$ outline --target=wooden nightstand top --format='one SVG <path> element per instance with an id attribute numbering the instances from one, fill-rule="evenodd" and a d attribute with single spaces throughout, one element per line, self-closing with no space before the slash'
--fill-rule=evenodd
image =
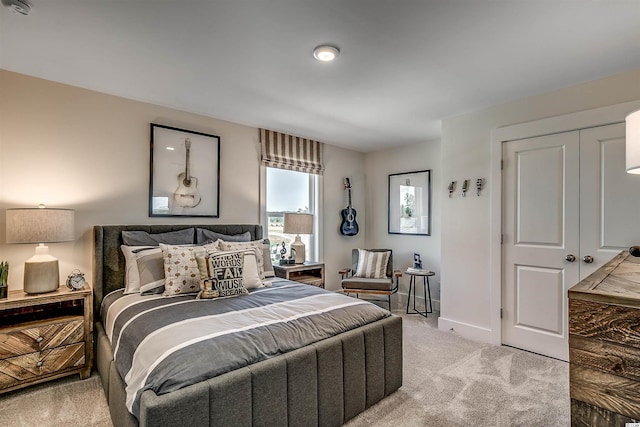
<path id="1" fill-rule="evenodd" d="M 56 291 L 38 294 L 28 294 L 21 290 L 15 290 L 9 291 L 6 299 L 0 299 L 0 309 L 6 309 L 27 306 L 35 304 L 44 304 L 75 299 L 85 298 L 93 293 L 91 289 L 87 284 L 82 290 L 71 290 L 64 286 L 59 287 Z"/>
<path id="2" fill-rule="evenodd" d="M 280 269 L 291 272 L 300 271 L 306 271 L 312 269 L 323 268 L 325 263 L 317 262 L 306 262 L 302 264 L 285 265 L 273 264 L 273 269 Z"/>

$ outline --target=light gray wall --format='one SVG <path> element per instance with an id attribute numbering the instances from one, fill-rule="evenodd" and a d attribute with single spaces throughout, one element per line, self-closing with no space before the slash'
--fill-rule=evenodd
<path id="1" fill-rule="evenodd" d="M 622 74 L 570 87 L 542 95 L 515 101 L 506 104 L 445 119 L 442 123 L 442 183 L 468 178 L 489 177 L 491 161 L 491 131 L 496 128 L 640 99 L 640 68 Z M 491 261 L 490 252 L 491 239 L 489 226 L 491 221 L 490 198 L 495 183 L 488 180 L 486 189 L 481 197 L 462 197 L 443 198 L 442 210 L 441 281 L 441 316 L 439 326 L 443 329 L 455 329 L 460 333 L 472 338 L 485 339 L 491 334 L 491 318 L 497 314 L 489 312 L 489 301 L 491 297 L 490 270 Z"/>
<path id="2" fill-rule="evenodd" d="M 367 200 L 366 207 L 367 216 L 366 225 L 367 229 L 365 245 L 369 248 L 388 248 L 393 250 L 394 268 L 404 271 L 408 267 L 413 265 L 413 252 L 420 253 L 424 268 L 428 268 L 437 274 L 429 280 L 434 309 L 439 309 L 440 291 L 440 278 L 441 210 L 443 190 L 441 176 L 443 170 L 440 166 L 441 149 L 439 139 L 411 145 L 368 153 L 365 155 Z M 409 172 L 419 170 L 431 170 L 431 236 L 398 235 L 388 233 L 388 174 Z M 409 277 L 405 275 L 401 278 L 399 291 L 403 304 L 408 290 Z M 422 296 L 421 290 L 418 294 L 419 300 Z"/>
<path id="3" fill-rule="evenodd" d="M 92 269 L 92 226 L 96 224 L 209 223 L 259 223 L 260 143 L 257 129 L 208 117 L 109 95 L 0 70 L 0 213 L 0 259 L 10 261 L 9 288 L 22 289 L 23 262 L 34 254 L 35 245 L 5 245 L 5 209 L 13 207 L 36 207 L 40 202 L 50 207 L 72 208 L 76 213 L 76 241 L 50 244 L 50 252 L 60 260 L 61 279 L 65 279 L 71 270 L 78 267 L 90 278 Z M 219 135 L 221 139 L 220 218 L 152 218 L 148 216 L 149 168 L 149 126 L 151 122 Z M 364 178 L 364 154 L 328 145 L 325 151 L 324 219 L 323 232 L 327 277 L 334 288 L 337 284 L 336 273 L 343 263 L 349 248 L 337 231 L 339 223 L 339 207 L 347 206 L 341 181 L 344 176 L 351 176 L 360 187 Z M 355 194 L 356 207 L 364 206 L 363 195 Z M 356 242 L 364 238 L 362 232 Z"/>

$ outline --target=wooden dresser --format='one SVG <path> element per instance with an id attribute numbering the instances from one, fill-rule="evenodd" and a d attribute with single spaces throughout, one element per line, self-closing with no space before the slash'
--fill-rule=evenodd
<path id="1" fill-rule="evenodd" d="M 573 287 L 568 291 L 569 305 L 569 347 L 571 412 L 572 426 L 623 426 L 627 423 L 640 421 L 640 258 L 633 257 L 626 250 L 591 275 Z"/>
<path id="2" fill-rule="evenodd" d="M 72 291 L 65 287 L 49 293 L 34 295 L 28 295 L 21 291 L 11 291 L 6 299 L 0 300 L 0 394 L 30 385 L 77 373 L 84 379 L 89 377 L 92 363 L 93 347 L 92 291 L 86 284 L 84 290 Z"/>

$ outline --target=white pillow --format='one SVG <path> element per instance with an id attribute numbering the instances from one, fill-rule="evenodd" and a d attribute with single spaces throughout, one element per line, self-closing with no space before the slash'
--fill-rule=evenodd
<path id="1" fill-rule="evenodd" d="M 140 293 L 140 285 L 141 287 L 140 277 L 137 260 L 142 256 L 145 255 L 161 253 L 161 249 L 159 247 L 141 246 L 134 246 L 120 245 L 125 258 L 125 289 L 124 294 Z"/>
<path id="2" fill-rule="evenodd" d="M 258 272 L 260 279 L 264 279 L 265 277 L 264 265 L 263 248 L 264 245 L 263 240 L 259 240 L 248 242 L 226 242 L 221 239 L 217 241 L 221 250 L 228 251 L 247 250 L 251 250 L 255 251 L 256 260 L 257 262 Z"/>

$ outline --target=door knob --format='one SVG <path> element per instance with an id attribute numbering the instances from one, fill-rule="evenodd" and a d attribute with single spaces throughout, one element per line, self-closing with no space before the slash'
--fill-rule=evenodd
<path id="1" fill-rule="evenodd" d="M 584 256 L 583 261 L 588 264 L 593 263 L 594 259 L 592 256 L 586 255 L 588 256 Z"/>
<path id="2" fill-rule="evenodd" d="M 577 259 L 576 258 L 573 254 L 569 254 L 565 256 L 565 260 L 569 262 L 573 262 Z"/>

